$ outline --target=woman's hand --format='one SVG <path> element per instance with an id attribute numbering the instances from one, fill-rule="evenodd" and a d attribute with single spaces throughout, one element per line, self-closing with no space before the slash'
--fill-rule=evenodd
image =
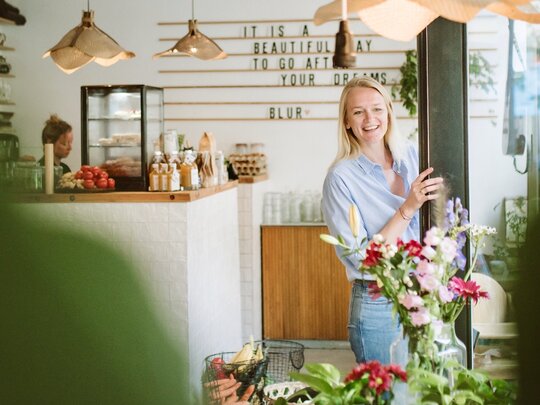
<path id="1" fill-rule="evenodd" d="M 209 390 L 209 394 L 212 404 L 228 405 L 231 404 L 248 404 L 248 401 L 254 391 L 255 387 L 254 385 L 249 386 L 242 396 L 239 399 L 236 393 L 242 382 L 237 382 L 231 374 L 230 379 L 221 379 L 207 383 L 205 383 L 205 387 Z"/>
<path id="2" fill-rule="evenodd" d="M 408 217 L 412 217 L 415 213 L 426 201 L 438 198 L 437 191 L 441 188 L 443 181 L 443 177 L 438 177 L 426 179 L 426 177 L 432 173 L 435 170 L 431 167 L 418 174 L 420 175 L 411 183 L 411 185 L 409 193 L 401 208 L 404 214 Z"/>

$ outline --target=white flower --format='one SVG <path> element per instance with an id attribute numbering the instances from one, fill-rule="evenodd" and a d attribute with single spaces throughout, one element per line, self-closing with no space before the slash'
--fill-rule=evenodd
<path id="1" fill-rule="evenodd" d="M 386 244 L 388 245 L 381 245 L 380 249 L 379 250 L 384 258 L 386 259 L 390 259 L 395 256 L 395 255 L 397 252 L 397 247 L 398 246 Z"/>
<path id="2" fill-rule="evenodd" d="M 427 245 L 432 246 L 436 246 L 440 244 L 444 236 L 444 232 L 440 229 L 436 227 L 432 227 L 431 229 L 427 231 L 423 241 Z"/>
<path id="3" fill-rule="evenodd" d="M 385 242 L 385 238 L 380 234 L 375 234 L 373 237 L 373 241 L 377 243 L 381 244 Z"/>

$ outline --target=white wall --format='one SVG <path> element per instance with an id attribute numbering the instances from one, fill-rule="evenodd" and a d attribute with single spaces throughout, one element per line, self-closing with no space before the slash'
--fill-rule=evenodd
<path id="1" fill-rule="evenodd" d="M 91 64 L 70 75 L 63 74 L 49 58 L 42 60 L 41 55 L 52 46 L 70 29 L 80 22 L 82 10 L 86 8 L 86 0 L 60 0 L 45 1 L 27 0 L 14 0 L 28 20 L 25 26 L 4 28 L 8 36 L 7 45 L 16 47 L 16 52 L 8 54 L 16 78 L 11 80 L 15 100 L 17 104 L 14 120 L 22 145 L 22 152 L 41 156 L 40 134 L 44 122 L 50 113 L 56 113 L 72 124 L 75 130 L 74 150 L 66 162 L 73 169 L 80 165 L 80 86 L 104 84 L 147 84 L 156 86 L 192 83 L 278 83 L 280 73 L 264 74 L 257 73 L 210 75 L 183 74 L 179 75 L 159 74 L 158 69 L 206 69 L 245 64 L 233 57 L 220 61 L 201 62 L 192 58 L 165 58 L 153 60 L 152 55 L 171 46 L 173 42 L 158 41 L 160 37 L 180 37 L 187 31 L 185 26 L 160 27 L 156 23 L 166 21 L 185 21 L 191 17 L 191 2 L 187 0 L 156 0 L 152 1 L 114 0 L 91 0 L 90 5 L 95 12 L 95 23 L 124 47 L 136 53 L 136 59 L 121 61 L 109 68 Z M 166 122 L 166 127 L 176 128 L 187 135 L 189 141 L 196 146 L 204 130 L 213 132 L 220 148 L 229 154 L 237 142 L 263 142 L 268 156 L 270 176 L 275 191 L 320 189 L 327 167 L 333 159 L 336 149 L 336 121 L 322 121 Z M 195 4 L 195 16 L 200 20 L 230 20 L 311 19 L 316 9 L 327 0 L 273 1 L 232 0 L 226 2 L 197 0 Z M 341 86 L 311 89 L 296 88 L 267 90 L 262 99 L 306 100 L 311 98 L 338 101 Z M 166 93 L 166 100 L 179 97 L 185 100 L 210 99 L 253 99 L 261 90 L 256 89 L 238 90 L 233 89 L 184 91 L 180 94 Z M 403 53 L 395 53 L 383 56 L 378 54 L 363 55 L 357 59 L 366 66 L 402 65 Z M 186 116 L 198 114 L 205 117 L 234 114 L 221 107 L 208 106 L 197 109 L 166 110 L 166 114 Z M 414 47 L 414 43 L 398 43 L 379 38 L 378 49 L 408 49 Z M 312 107 L 314 116 L 337 116 L 337 104 Z M 249 43 L 238 41 L 223 41 L 219 44 L 228 52 L 246 51 Z M 223 35 L 224 30 L 231 30 L 231 26 L 207 25 L 200 29 L 210 37 Z M 335 34 L 338 26 L 336 22 L 317 27 L 310 25 L 311 33 Z M 403 132 L 408 133 L 415 124 L 415 119 L 403 119 Z M 354 22 L 351 27 L 355 33 L 369 31 L 359 22 Z M 260 110 L 253 112 L 251 106 L 245 106 L 245 114 L 259 114 Z M 330 82 L 331 72 L 317 72 L 322 76 Z M 238 116 L 239 109 L 235 108 L 234 115 Z M 299 24 L 293 24 L 296 30 Z"/>

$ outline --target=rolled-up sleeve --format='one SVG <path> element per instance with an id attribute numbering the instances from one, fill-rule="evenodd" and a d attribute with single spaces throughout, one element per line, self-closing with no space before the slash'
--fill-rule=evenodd
<path id="1" fill-rule="evenodd" d="M 330 172 L 326 178 L 323 187 L 323 199 L 322 204 L 324 220 L 329 229 L 333 237 L 342 236 L 348 246 L 354 246 L 360 243 L 367 235 L 365 224 L 359 209 L 359 236 L 355 239 L 350 228 L 348 219 L 350 206 L 356 205 L 351 193 L 342 178 L 334 172 Z M 350 281 L 355 278 L 354 273 L 358 270 L 360 263 L 361 257 L 358 253 L 346 256 L 345 257 L 343 248 L 336 246 L 336 253 L 347 269 L 347 275 Z"/>

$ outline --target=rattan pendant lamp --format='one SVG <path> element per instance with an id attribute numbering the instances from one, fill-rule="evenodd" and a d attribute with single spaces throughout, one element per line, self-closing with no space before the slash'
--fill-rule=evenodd
<path id="1" fill-rule="evenodd" d="M 103 66 L 108 67 L 120 60 L 133 58 L 135 54 L 122 48 L 114 39 L 97 27 L 94 23 L 94 11 L 90 9 L 89 0 L 87 2 L 87 11 L 83 11 L 81 24 L 75 27 L 71 30 L 53 47 L 44 54 L 43 58 L 50 56 L 58 67 L 65 73 L 70 74 L 76 71 L 87 64 L 93 61 Z"/>
<path id="2" fill-rule="evenodd" d="M 195 57 L 204 60 L 214 60 L 226 58 L 227 54 L 212 40 L 198 30 L 197 25 L 197 21 L 194 17 L 194 0 L 192 0 L 192 18 L 188 22 L 188 33 L 183 37 L 171 48 L 159 53 L 154 54 L 154 58 L 177 54 L 183 54 Z"/>
<path id="3" fill-rule="evenodd" d="M 483 9 L 513 19 L 522 20 L 531 23 L 540 23 L 540 16 L 535 1 L 525 0 L 348 0 L 348 6 L 349 12 L 356 12 L 360 18 L 367 26 L 380 35 L 390 39 L 402 41 L 410 41 L 435 19 L 440 16 L 452 21 L 463 23 L 470 21 Z M 317 9 L 313 21 L 317 25 L 340 17 L 340 0 L 335 0 Z"/>

